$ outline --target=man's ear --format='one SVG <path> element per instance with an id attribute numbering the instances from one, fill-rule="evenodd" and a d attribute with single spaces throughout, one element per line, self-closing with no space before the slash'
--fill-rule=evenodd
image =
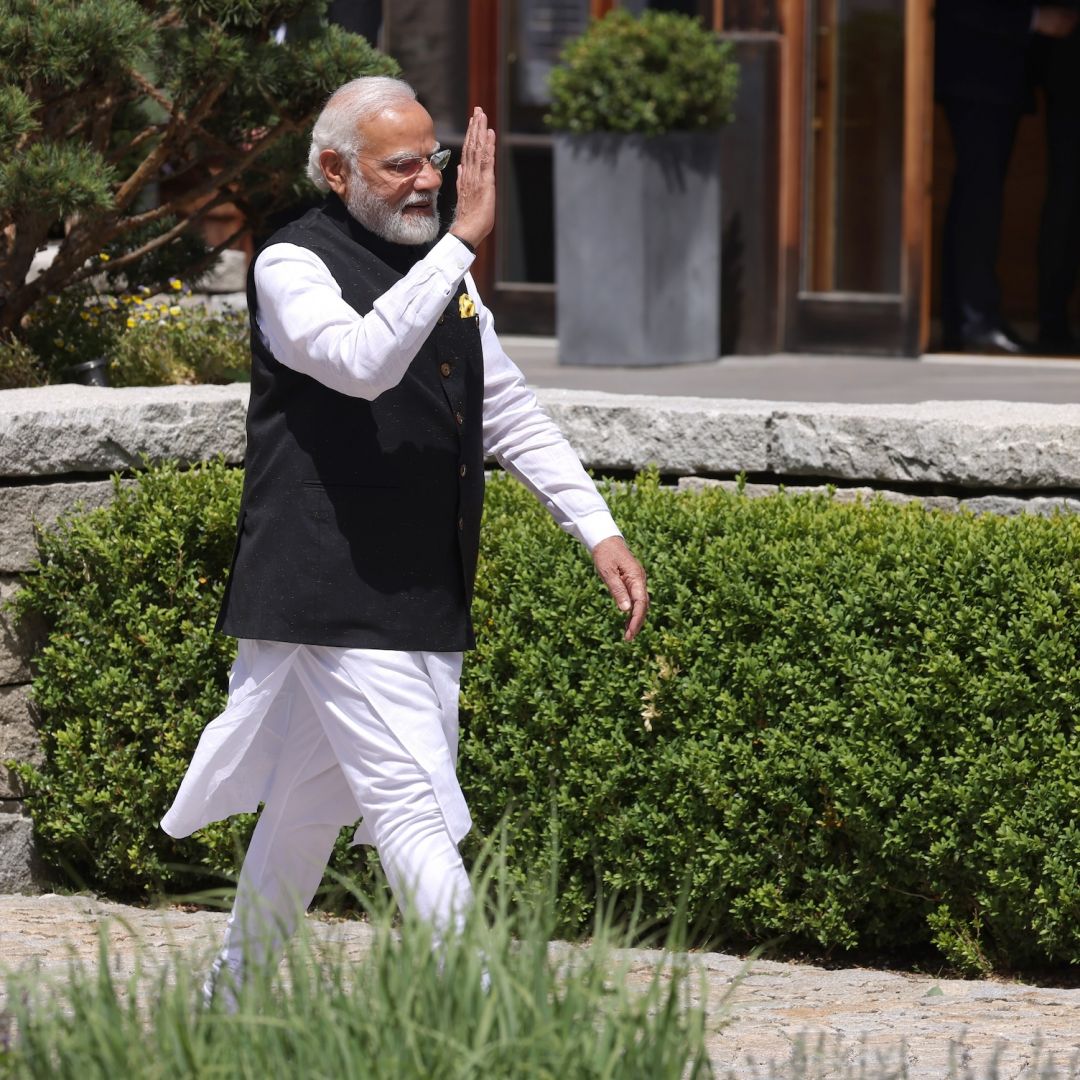
<path id="1" fill-rule="evenodd" d="M 348 173 L 347 163 L 336 150 L 328 148 L 320 152 L 319 163 L 326 181 L 331 190 L 340 197 L 344 197 L 346 192 Z"/>

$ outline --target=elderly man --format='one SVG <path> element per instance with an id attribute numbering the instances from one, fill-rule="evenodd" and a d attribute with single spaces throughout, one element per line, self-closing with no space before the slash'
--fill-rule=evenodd
<path id="1" fill-rule="evenodd" d="M 590 549 L 598 572 L 628 620 L 624 637 L 633 640 L 649 607 L 644 571 L 625 544 L 595 487 L 502 348 L 467 269 L 495 220 L 494 137 L 480 108 L 471 116 L 458 169 L 458 205 L 449 233 L 440 237 L 437 197 L 449 151 L 438 148 L 431 118 L 402 81 L 372 76 L 348 83 L 333 94 L 314 126 L 308 170 L 326 203 L 274 235 L 253 260 L 248 287 L 253 360 L 245 479 L 236 550 L 218 627 L 240 639 L 225 712 L 206 728 L 163 828 L 177 838 L 228 815 L 264 806 L 245 859 L 223 950 L 207 983 L 211 994 L 223 967 L 238 980 L 243 961 L 273 959 L 317 889 L 339 829 L 362 818 L 356 841 L 375 844 L 394 894 L 442 933 L 455 927 L 471 897 L 457 845 L 472 824 L 456 776 L 458 690 L 463 650 L 474 644 L 469 612 L 478 548 L 486 455 L 491 455 L 535 493 L 560 525 Z"/>

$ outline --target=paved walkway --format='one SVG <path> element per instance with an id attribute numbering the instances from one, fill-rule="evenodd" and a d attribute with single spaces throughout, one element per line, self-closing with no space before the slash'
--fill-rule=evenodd
<path id="1" fill-rule="evenodd" d="M 557 364 L 557 339 L 504 335 L 503 345 L 533 386 L 601 390 L 612 392 L 807 402 L 866 403 L 908 403 L 929 400 L 993 400 L 1053 403 L 1080 403 L 1080 359 L 974 357 L 955 354 L 928 355 L 919 359 L 791 354 L 747 357 L 733 356 L 702 364 L 643 368 L 602 368 L 568 367 Z"/>
<path id="2" fill-rule="evenodd" d="M 769 1062 L 789 1062 L 800 1039 L 813 1051 L 823 1036 L 824 1067 L 802 1075 L 825 1078 L 859 1076 L 858 1062 L 880 1060 L 913 1080 L 942 1080 L 949 1076 L 950 1053 L 970 1070 L 956 1075 L 977 1078 L 1046 1077 L 1035 1065 L 1052 1057 L 1060 1068 L 1050 1075 L 1080 1077 L 1080 989 L 1047 989 L 993 981 L 958 981 L 861 969 L 827 970 L 809 965 L 759 961 L 748 966 L 738 957 L 708 952 L 697 957 L 707 977 L 710 1055 L 720 1077 L 767 1077 Z M 128 907 L 81 896 L 8 896 L 0 896 L 0 967 L 17 968 L 37 962 L 61 974 L 72 951 L 88 963 L 95 961 L 100 926 L 107 925 L 118 970 L 129 973 L 138 941 L 151 961 L 182 951 L 204 965 L 222 931 L 225 916 L 212 912 Z M 343 942 L 350 955 L 362 954 L 371 939 L 371 930 L 364 922 L 311 920 L 320 939 Z M 648 949 L 625 953 L 630 981 L 645 984 L 661 954 Z M 999 1070 L 991 1070 L 996 1053 Z"/>

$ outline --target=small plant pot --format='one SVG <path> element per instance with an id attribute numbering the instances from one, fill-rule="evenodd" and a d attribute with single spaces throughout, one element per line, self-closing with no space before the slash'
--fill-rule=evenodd
<path id="1" fill-rule="evenodd" d="M 63 370 L 63 375 L 74 383 L 92 386 L 107 387 L 109 383 L 107 370 L 108 362 L 104 357 L 98 357 L 87 361 L 69 366 Z"/>

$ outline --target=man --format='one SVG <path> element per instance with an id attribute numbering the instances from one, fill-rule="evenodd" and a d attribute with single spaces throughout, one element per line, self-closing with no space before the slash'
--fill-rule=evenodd
<path id="1" fill-rule="evenodd" d="M 478 548 L 485 454 L 493 456 L 537 495 L 562 527 L 589 547 L 598 571 L 627 620 L 626 641 L 640 630 L 648 605 L 644 570 L 628 550 L 595 487 L 503 351 L 467 268 L 495 221 L 494 137 L 480 108 L 470 118 L 457 176 L 458 204 L 451 231 L 440 239 L 437 197 L 448 152 L 439 149 L 430 117 L 403 81 L 371 76 L 348 83 L 333 94 L 314 125 L 308 169 L 326 203 L 275 234 L 252 262 L 248 287 L 253 359 L 245 480 L 236 551 L 218 628 L 240 639 L 226 710 L 205 731 L 163 828 L 178 838 L 223 817 L 265 804 L 246 856 L 224 946 L 207 986 L 210 995 L 224 967 L 239 980 L 243 962 L 272 960 L 312 899 L 340 828 L 362 818 L 356 841 L 374 844 L 399 903 L 411 903 L 439 934 L 455 929 L 471 896 L 457 845 L 472 824 L 455 774 L 458 689 L 462 652 L 474 643 L 469 611 Z"/>
<path id="2" fill-rule="evenodd" d="M 938 0 L 936 7 L 935 89 L 952 132 L 956 165 L 943 234 L 942 315 L 944 348 L 986 353 L 1021 354 L 1026 347 L 1004 323 L 996 271 L 1006 177 L 1020 115 L 1033 109 L 1031 50 L 1033 39 L 1066 37 L 1076 27 L 1077 11 L 1065 6 L 1033 4 L 1028 0 Z"/>

